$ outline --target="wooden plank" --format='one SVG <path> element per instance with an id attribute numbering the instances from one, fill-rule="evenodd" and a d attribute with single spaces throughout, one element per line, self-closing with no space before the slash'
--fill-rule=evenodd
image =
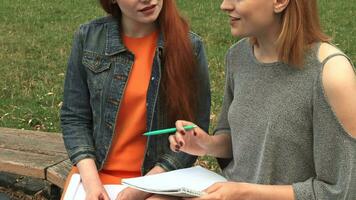
<path id="1" fill-rule="evenodd" d="M 29 152 L 25 152 L 17 150 L 8 149 L 4 148 L 0 148 L 0 171 L 8 172 L 16 174 L 35 177 L 40 178 L 45 178 L 45 169 L 68 158 L 67 155 L 61 155 L 59 154 L 55 155 L 51 155 Z"/>
<path id="2" fill-rule="evenodd" d="M 26 176 L 30 176 L 38 178 L 46 179 L 50 182 L 58 186 L 63 188 L 66 177 L 71 167 L 71 164 L 68 158 L 63 142 L 62 135 L 57 133 L 52 133 L 5 128 L 0 128 L 0 171 L 3 171 Z"/>
<path id="3" fill-rule="evenodd" d="M 63 189 L 66 178 L 69 173 L 69 172 L 71 169 L 72 165 L 69 159 L 68 159 L 61 162 L 60 163 L 48 168 L 46 171 L 46 179 L 50 182 L 58 186 Z"/>
<path id="4" fill-rule="evenodd" d="M 26 152 L 30 152 L 35 153 L 46 155 L 56 155 L 58 154 L 63 155 L 67 155 L 66 151 L 64 147 L 63 140 L 61 134 L 55 133 L 48 133 L 44 132 L 23 130 L 4 128 L 0 128 L 0 148 L 15 150 Z"/>

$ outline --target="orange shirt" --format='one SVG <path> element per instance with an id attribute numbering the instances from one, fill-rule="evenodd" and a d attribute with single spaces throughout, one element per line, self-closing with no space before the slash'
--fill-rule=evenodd
<path id="1" fill-rule="evenodd" d="M 120 184 L 122 178 L 141 176 L 141 167 L 144 157 L 146 142 L 146 137 L 142 135 L 146 130 L 146 97 L 151 75 L 151 73 L 156 46 L 156 42 L 158 38 L 158 32 L 154 32 L 151 34 L 141 38 L 133 38 L 125 36 L 123 37 L 123 41 L 126 47 L 136 56 L 130 74 L 121 103 L 119 113 L 118 111 L 115 131 L 115 135 L 113 139 L 111 148 L 103 168 L 99 173 L 99 176 L 103 184 Z M 73 167 L 69 175 L 68 174 L 65 189 L 73 173 L 78 173 L 77 167 Z"/>
<path id="2" fill-rule="evenodd" d="M 117 118 L 115 133 L 111 149 L 103 169 L 101 173 L 109 174 L 115 177 L 104 176 L 102 181 L 104 182 L 110 183 L 113 178 L 121 184 L 121 178 L 141 176 L 141 166 L 143 161 L 146 142 L 146 137 L 142 135 L 146 130 L 146 96 L 151 75 L 151 71 L 155 52 L 156 42 L 158 34 L 155 32 L 143 38 L 133 38 L 125 36 L 122 40 L 126 46 L 135 56 L 135 60 L 125 91 Z"/>

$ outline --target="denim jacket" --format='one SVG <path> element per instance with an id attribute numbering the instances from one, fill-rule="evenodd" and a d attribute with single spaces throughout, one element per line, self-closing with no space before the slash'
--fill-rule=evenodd
<path id="1" fill-rule="evenodd" d="M 93 158 L 96 163 L 98 170 L 102 169 L 110 149 L 114 134 L 116 118 L 134 60 L 134 56 L 123 44 L 120 35 L 120 24 L 112 17 L 104 17 L 80 26 L 74 37 L 74 41 L 68 64 L 64 87 L 64 98 L 61 113 L 61 124 L 64 142 L 70 159 L 74 165 L 84 158 Z M 175 153 L 169 149 L 168 134 L 154 136 L 148 136 L 144 159 L 141 170 L 143 174 L 147 173 L 151 168 L 157 165 L 168 171 L 193 165 L 196 157 L 181 152 Z M 147 116 L 147 131 L 171 127 L 175 124 L 169 124 L 160 97 L 160 88 L 161 72 L 164 67 L 162 63 L 162 54 L 164 47 L 162 35 L 160 34 L 156 48 L 146 102 Z M 193 33 L 189 33 L 192 44 L 198 63 L 198 78 L 199 88 L 197 116 L 196 124 L 208 132 L 210 113 L 210 87 L 207 63 L 204 48 L 200 37 Z"/>

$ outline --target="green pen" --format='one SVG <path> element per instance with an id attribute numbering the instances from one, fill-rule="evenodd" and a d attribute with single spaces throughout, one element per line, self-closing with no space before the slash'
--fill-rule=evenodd
<path id="1" fill-rule="evenodd" d="M 175 128 L 167 128 L 169 129 L 164 129 L 153 131 L 147 132 L 142 135 L 148 136 L 157 135 L 163 134 L 176 132 L 178 130 Z M 188 125 L 186 126 L 182 127 L 187 131 L 197 127 L 196 125 Z"/>

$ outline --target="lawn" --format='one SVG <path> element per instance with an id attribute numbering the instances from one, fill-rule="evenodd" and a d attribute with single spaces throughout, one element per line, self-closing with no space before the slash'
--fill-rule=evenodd
<path id="1" fill-rule="evenodd" d="M 67 59 L 71 45 L 72 37 L 78 25 L 106 14 L 100 8 L 96 0 L 69 0 L 56 2 L 52 1 L 32 0 L 1 0 L 0 13 L 0 70 L 2 74 L 0 81 L 0 127 L 7 127 L 23 129 L 40 130 L 52 132 L 60 132 L 59 117 L 59 110 L 62 99 L 63 82 Z M 210 70 L 212 90 L 212 128 L 214 125 L 221 105 L 224 80 L 224 56 L 226 51 L 237 39 L 230 36 L 226 15 L 219 10 L 220 0 L 176 0 L 183 13 L 191 23 L 191 29 L 203 37 L 208 55 Z M 334 43 L 351 57 L 355 64 L 356 58 L 356 22 L 353 18 L 356 14 L 356 5 L 349 0 L 329 1 L 322 0 L 319 5 L 323 27 L 327 33 L 334 38 Z"/>

